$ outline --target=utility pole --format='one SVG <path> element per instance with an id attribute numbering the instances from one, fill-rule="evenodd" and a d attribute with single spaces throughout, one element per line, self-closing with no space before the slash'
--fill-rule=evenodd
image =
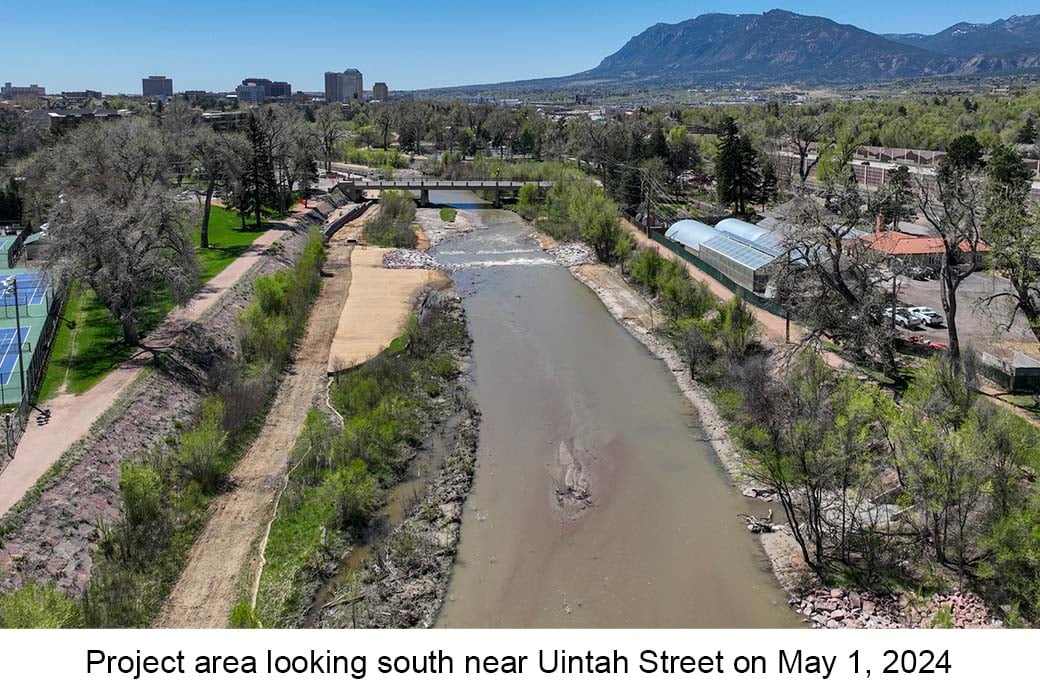
<path id="1" fill-rule="evenodd" d="M 652 190 L 647 181 L 649 174 L 645 172 L 641 171 L 641 186 L 645 199 L 645 218 L 644 223 L 646 236 L 651 237 L 651 223 L 652 201 Z"/>
<path id="2" fill-rule="evenodd" d="M 15 275 L 11 275 L 3 283 L 4 295 L 12 294 L 14 299 L 16 318 L 16 336 L 15 340 L 18 357 L 22 393 L 24 398 L 26 388 L 24 368 L 24 356 L 22 348 L 22 338 L 20 320 L 20 312 L 18 298 L 18 294 L 17 279 Z"/>

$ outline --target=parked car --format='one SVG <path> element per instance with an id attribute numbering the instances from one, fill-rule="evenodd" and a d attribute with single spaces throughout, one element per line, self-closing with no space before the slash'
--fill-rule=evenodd
<path id="1" fill-rule="evenodd" d="M 944 321 L 944 317 L 932 308 L 925 306 L 920 306 L 916 307 L 909 307 L 906 309 L 910 314 L 915 316 L 920 319 L 925 324 L 932 327 L 938 327 L 943 325 Z"/>
<path id="2" fill-rule="evenodd" d="M 912 314 L 904 308 L 900 307 L 895 310 L 895 323 L 904 328 L 912 328 L 920 326 L 923 322 L 920 318 Z M 893 316 L 893 312 L 892 308 L 885 308 L 882 313 L 885 318 L 891 320 Z"/>
<path id="3" fill-rule="evenodd" d="M 935 279 L 938 275 L 937 271 L 932 267 L 928 266 L 915 266 L 908 268 L 905 274 L 912 279 L 924 281 Z"/>

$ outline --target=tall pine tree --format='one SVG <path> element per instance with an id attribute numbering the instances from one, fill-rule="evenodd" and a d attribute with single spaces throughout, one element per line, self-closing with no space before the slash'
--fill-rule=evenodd
<path id="1" fill-rule="evenodd" d="M 759 200 L 762 194 L 762 176 L 759 157 L 749 137 L 740 134 L 738 127 L 732 118 L 727 118 L 723 126 L 721 140 L 716 160 L 716 189 L 720 203 L 729 206 L 741 217 L 748 217 L 748 206 Z"/>
<path id="2" fill-rule="evenodd" d="M 271 152 L 265 131 L 254 112 L 250 112 L 247 124 L 246 133 L 249 148 L 249 156 L 242 187 L 240 205 L 244 215 L 248 212 L 254 213 L 256 228 L 262 225 L 262 211 L 265 206 L 276 207 L 278 203 L 278 189 Z"/>

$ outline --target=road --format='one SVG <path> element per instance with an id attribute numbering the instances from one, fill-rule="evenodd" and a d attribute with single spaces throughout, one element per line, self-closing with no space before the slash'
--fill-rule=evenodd
<path id="1" fill-rule="evenodd" d="M 1038 349 L 1037 341 L 1024 318 L 1020 314 L 1013 323 L 1010 330 L 1003 328 L 1011 314 L 1011 305 L 1005 300 L 996 300 L 989 306 L 982 301 L 996 293 L 1011 290 L 1007 280 L 988 273 L 975 273 L 964 280 L 958 292 L 958 306 L 957 325 L 961 343 L 998 355 L 1009 354 L 1012 349 Z M 940 292 L 940 284 L 937 280 L 923 281 L 902 278 L 898 295 L 901 302 L 911 306 L 928 306 L 943 314 Z M 916 335 L 933 341 L 948 343 L 947 330 L 945 326 L 938 328 L 925 327 L 904 331 L 907 335 Z"/>

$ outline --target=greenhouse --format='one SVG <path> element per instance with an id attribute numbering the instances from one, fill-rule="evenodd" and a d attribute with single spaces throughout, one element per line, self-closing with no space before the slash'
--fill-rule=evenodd
<path id="1" fill-rule="evenodd" d="M 700 258 L 722 273 L 732 281 L 748 290 L 760 294 L 764 293 L 772 272 L 771 266 L 778 256 L 769 246 L 764 246 L 721 230 L 712 238 L 701 243 L 700 250 Z"/>
<path id="2" fill-rule="evenodd" d="M 678 221 L 671 225 L 665 234 L 666 237 L 683 245 L 695 254 L 699 253 L 700 246 L 705 241 L 718 235 L 718 231 L 713 227 L 692 219 Z"/>
<path id="3" fill-rule="evenodd" d="M 715 229 L 725 232 L 733 236 L 750 241 L 754 241 L 755 239 L 768 231 L 763 227 L 733 218 L 728 218 L 722 220 L 715 225 Z"/>

